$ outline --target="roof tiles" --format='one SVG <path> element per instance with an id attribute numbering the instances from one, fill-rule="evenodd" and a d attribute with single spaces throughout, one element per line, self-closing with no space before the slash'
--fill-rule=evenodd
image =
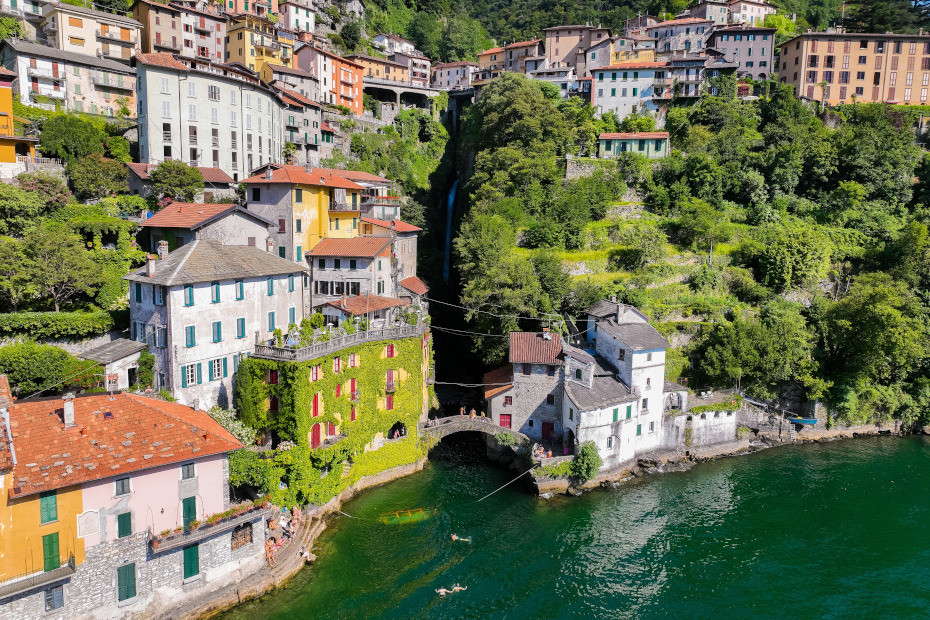
<path id="1" fill-rule="evenodd" d="M 510 353 L 509 362 L 514 363 L 531 363 L 551 365 L 562 365 L 562 343 L 559 335 L 548 332 L 510 332 Z M 548 338 L 544 335 L 548 333 Z"/>
<path id="2" fill-rule="evenodd" d="M 396 219 L 391 221 L 387 221 L 374 218 L 362 218 L 363 222 L 369 223 L 383 228 L 390 229 L 393 222 L 394 226 L 394 230 L 399 233 L 417 232 L 422 231 L 422 229 L 411 224 Z"/>
<path id="3" fill-rule="evenodd" d="M 326 238 L 319 241 L 308 254 L 314 257 L 349 257 L 374 258 L 386 250 L 391 243 L 391 237 L 356 237 L 352 238 Z"/>
<path id="4" fill-rule="evenodd" d="M 428 293 L 430 289 L 421 279 L 415 276 L 411 276 L 399 281 L 399 285 L 416 295 L 424 295 Z"/>
<path id="5" fill-rule="evenodd" d="M 304 166 L 292 165 L 276 165 L 267 167 L 271 174 L 271 179 L 264 173 L 247 178 L 241 183 L 250 184 L 273 183 L 283 183 L 330 187 L 344 189 L 362 190 L 364 188 L 329 169 L 313 168 L 308 172 Z"/>

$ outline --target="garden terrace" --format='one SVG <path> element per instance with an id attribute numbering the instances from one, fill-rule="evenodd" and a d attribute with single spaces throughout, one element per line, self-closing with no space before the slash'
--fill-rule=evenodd
<path id="1" fill-rule="evenodd" d="M 335 352 L 348 347 L 360 344 L 382 340 L 393 340 L 419 336 L 423 334 L 427 328 L 426 324 L 421 324 L 362 331 L 335 337 L 328 341 L 297 348 L 281 347 L 270 345 L 260 344 L 256 345 L 254 357 L 276 361 L 305 362 Z"/>

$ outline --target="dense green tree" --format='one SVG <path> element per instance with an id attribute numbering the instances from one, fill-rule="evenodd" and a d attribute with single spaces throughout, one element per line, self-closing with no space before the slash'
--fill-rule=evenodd
<path id="1" fill-rule="evenodd" d="M 914 32 L 923 21 L 914 9 L 918 3 L 907 0 L 860 0 L 855 4 L 851 5 L 847 10 L 846 16 L 843 20 L 843 25 L 851 32 L 881 33 L 890 32 Z"/>
<path id="2" fill-rule="evenodd" d="M 727 241 L 732 233 L 731 225 L 725 214 L 713 208 L 705 200 L 693 199 L 685 208 L 679 221 L 682 227 L 687 233 L 697 248 L 704 248 L 708 253 L 708 264 L 713 265 L 713 254 L 715 245 Z"/>
<path id="3" fill-rule="evenodd" d="M 80 199 L 93 199 L 115 194 L 128 192 L 127 169 L 123 162 L 106 158 L 99 154 L 94 154 L 71 161 L 67 168 L 68 173 L 75 195 Z"/>
<path id="4" fill-rule="evenodd" d="M 21 38 L 24 36 L 25 32 L 21 23 L 13 18 L 7 17 L 0 17 L 0 40 L 7 40 L 13 38 Z"/>
<path id="5" fill-rule="evenodd" d="M 533 269 L 540 283 L 542 290 L 548 296 L 551 308 L 558 309 L 562 308 L 563 302 L 570 291 L 570 278 L 560 259 L 551 252 L 543 251 L 537 251 L 532 254 L 531 258 Z"/>
<path id="6" fill-rule="evenodd" d="M 99 267 L 85 250 L 79 236 L 58 225 L 41 224 L 30 230 L 28 235 L 29 243 L 24 247 L 23 251 L 28 263 L 31 278 L 43 297 L 50 299 L 56 312 L 60 311 L 60 306 L 80 293 L 92 295 L 102 281 Z"/>
<path id="7" fill-rule="evenodd" d="M 24 190 L 14 185 L 4 183 L 0 183 L 0 234 L 21 237 L 26 229 L 33 225 L 38 218 L 45 215 L 46 203 L 40 194 Z"/>
<path id="8" fill-rule="evenodd" d="M 422 51 L 427 57 L 437 59 L 442 55 L 442 42 L 444 34 L 443 25 L 435 15 L 431 13 L 420 11 L 413 18 L 407 28 L 407 34 L 418 50 Z"/>
<path id="9" fill-rule="evenodd" d="M 33 396 L 45 391 L 63 393 L 73 389 L 90 387 L 99 384 L 99 376 L 102 370 L 96 362 L 81 361 L 58 347 L 38 344 L 34 342 L 22 342 L 0 347 L 0 373 L 8 377 L 13 393 L 22 398 Z"/>
<path id="10" fill-rule="evenodd" d="M 18 311 L 19 306 L 36 294 L 36 288 L 31 279 L 31 275 L 24 252 L 25 241 L 7 236 L 0 236 L 0 289 L 9 308 L 14 312 Z"/>
<path id="11" fill-rule="evenodd" d="M 155 195 L 161 198 L 167 197 L 174 201 L 192 202 L 198 194 L 202 192 L 204 187 L 204 182 L 202 174 L 198 168 L 190 166 L 183 162 L 175 160 L 161 162 L 150 174 Z"/>
<path id="12" fill-rule="evenodd" d="M 460 233 L 453 243 L 458 266 L 464 282 L 472 280 L 495 263 L 502 261 L 505 256 L 511 252 L 515 242 L 515 232 L 503 218 L 497 215 L 477 215 L 464 223 Z"/>
<path id="13" fill-rule="evenodd" d="M 832 246 L 827 238 L 809 226 L 790 226 L 771 225 L 761 232 L 761 253 L 759 259 L 761 280 L 764 284 L 777 290 L 782 290 L 816 283 L 825 276 L 832 250 Z"/>
<path id="14" fill-rule="evenodd" d="M 62 114 L 52 117 L 43 123 L 39 144 L 42 152 L 49 156 L 62 159 L 67 163 L 94 154 L 102 155 L 104 151 L 104 141 L 105 137 L 102 130 L 93 123 L 74 115 Z"/>
<path id="15" fill-rule="evenodd" d="M 361 40 L 361 35 L 362 31 L 360 22 L 356 21 L 350 21 L 344 24 L 340 32 L 340 35 L 347 51 L 354 51 L 358 46 Z"/>

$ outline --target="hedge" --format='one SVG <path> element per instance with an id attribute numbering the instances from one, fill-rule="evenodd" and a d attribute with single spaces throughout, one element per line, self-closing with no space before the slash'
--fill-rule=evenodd
<path id="1" fill-rule="evenodd" d="M 115 328 L 122 327 L 128 324 L 126 311 L 92 311 L 88 312 L 21 312 L 0 314 L 0 335 L 9 336 L 23 335 L 38 340 L 50 340 L 66 338 L 81 339 L 105 333 Z"/>

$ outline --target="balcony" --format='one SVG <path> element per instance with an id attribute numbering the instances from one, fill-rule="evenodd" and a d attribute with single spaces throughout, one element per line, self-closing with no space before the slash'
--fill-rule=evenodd
<path id="1" fill-rule="evenodd" d="M 182 50 L 182 43 L 178 42 L 157 41 L 153 44 L 156 49 L 164 49 L 179 52 Z"/>
<path id="2" fill-rule="evenodd" d="M 165 142 L 170 143 L 172 140 L 172 136 L 171 132 L 163 132 L 163 142 Z"/>
<path id="3" fill-rule="evenodd" d="M 22 17 L 23 13 L 22 9 L 18 8 L 0 4 L 0 14 L 4 15 L 8 15 L 16 17 Z"/>
<path id="4" fill-rule="evenodd" d="M 93 83 L 97 86 L 101 86 L 109 88 L 131 91 L 135 91 L 135 82 L 132 80 L 113 80 L 106 74 L 96 74 L 92 77 Z"/>
<path id="5" fill-rule="evenodd" d="M 238 149 L 238 143 L 237 139 L 233 139 L 231 143 L 231 148 L 234 150 Z"/>
<path id="6" fill-rule="evenodd" d="M 54 32 L 58 30 L 57 22 L 53 19 L 54 20 L 50 20 L 43 25 L 43 29 L 47 32 Z"/>
<path id="7" fill-rule="evenodd" d="M 153 552 L 161 553 L 189 545 L 213 536 L 230 531 L 245 523 L 265 519 L 271 511 L 261 505 L 254 505 L 248 508 L 242 507 L 209 517 L 203 525 L 186 529 L 178 528 L 171 532 L 167 531 L 158 536 L 149 530 L 149 539 Z M 253 532 L 253 540 L 257 539 L 256 534 L 262 534 Z"/>
<path id="8" fill-rule="evenodd" d="M 334 338 L 332 340 L 294 349 L 261 344 L 255 346 L 254 357 L 279 361 L 306 361 L 341 350 L 347 347 L 369 342 L 415 337 L 421 336 L 427 329 L 426 324 L 418 324 L 358 332 Z"/>
<path id="9" fill-rule="evenodd" d="M 668 100 L 672 99 L 672 92 L 669 88 L 661 91 L 655 91 L 651 99 L 658 100 Z"/>
<path id="10" fill-rule="evenodd" d="M 212 31 L 211 30 L 207 25 L 201 26 L 198 24 L 194 24 L 193 27 L 194 30 L 200 32 L 206 33 L 210 33 Z"/>
<path id="11" fill-rule="evenodd" d="M 396 380 L 386 381 L 385 393 L 393 393 L 397 391 L 397 382 Z"/>
<path id="12" fill-rule="evenodd" d="M 0 598 L 6 598 L 18 593 L 23 592 L 27 590 L 36 589 L 44 585 L 56 582 L 73 575 L 76 571 L 74 554 L 71 554 L 67 563 L 60 567 L 52 570 L 41 572 L 16 576 L 0 582 Z"/>
<path id="13" fill-rule="evenodd" d="M 198 167 L 199 165 L 199 159 L 197 158 L 191 158 L 193 159 L 189 159 L 188 164 L 192 167 Z"/>
<path id="14" fill-rule="evenodd" d="M 196 57 L 200 59 L 209 60 L 211 59 L 211 56 L 209 50 L 205 52 L 199 49 L 196 53 Z"/>
<path id="15" fill-rule="evenodd" d="M 122 38 L 120 31 L 116 30 L 117 31 L 111 30 L 103 31 L 98 29 L 96 32 L 96 36 L 101 39 L 104 39 L 108 41 L 113 41 L 118 43 L 135 45 L 136 41 L 136 37 L 134 33 L 130 37 L 126 39 Z"/>
<path id="16" fill-rule="evenodd" d="M 261 39 L 255 43 L 253 47 L 268 49 L 273 51 L 277 51 L 281 49 L 281 44 L 275 41 L 271 41 L 263 39 Z"/>
<path id="17" fill-rule="evenodd" d="M 63 74 L 55 74 L 50 70 L 37 67 L 27 67 L 27 76 L 34 77 L 57 80 L 64 80 L 65 78 Z"/>
<path id="18" fill-rule="evenodd" d="M 653 87 L 662 87 L 671 85 L 673 81 L 672 78 L 655 78 L 653 81 Z"/>
<path id="19" fill-rule="evenodd" d="M 331 201 L 329 207 L 329 211 L 336 212 L 358 212 L 359 210 L 358 205 L 353 205 L 339 202 Z"/>
<path id="20" fill-rule="evenodd" d="M 34 100 L 37 97 L 44 97 L 52 99 L 64 100 L 66 98 L 66 94 L 65 90 L 49 90 L 51 91 L 42 92 L 32 91 L 31 94 Z"/>

